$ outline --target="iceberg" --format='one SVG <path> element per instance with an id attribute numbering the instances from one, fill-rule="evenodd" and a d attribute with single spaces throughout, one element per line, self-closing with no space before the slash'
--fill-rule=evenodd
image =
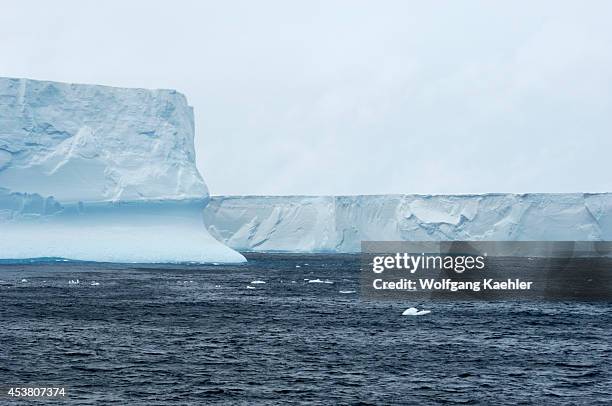
<path id="1" fill-rule="evenodd" d="M 213 196 L 204 211 L 204 220 L 211 235 L 232 248 L 243 251 L 320 252 L 355 253 L 361 250 L 361 241 L 603 241 L 612 240 L 612 193 L 593 193 L 543 194 L 529 194 L 433 195 L 302 196 Z"/>
<path id="2" fill-rule="evenodd" d="M 57 257 L 78 260 L 120 262 L 243 262 L 245 257 L 211 237 L 202 225 L 202 210 L 209 201 L 208 190 L 195 165 L 193 110 L 183 95 L 173 90 L 132 89 L 20 79 L 0 78 L 0 259 L 16 259 Z"/>

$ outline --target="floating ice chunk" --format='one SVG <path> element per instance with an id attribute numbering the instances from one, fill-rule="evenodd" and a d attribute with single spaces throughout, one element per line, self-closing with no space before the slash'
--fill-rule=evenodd
<path id="1" fill-rule="evenodd" d="M 323 280 L 319 279 L 315 279 L 311 280 L 308 280 L 308 283 L 326 283 Z"/>
<path id="2" fill-rule="evenodd" d="M 423 315 L 431 313 L 431 311 L 429 310 L 419 310 L 413 307 L 406 309 L 402 314 L 402 315 L 406 315 L 415 316 Z"/>
<path id="3" fill-rule="evenodd" d="M 248 286 L 245 288 L 250 289 L 256 289 L 256 288 L 252 286 Z"/>
<path id="4" fill-rule="evenodd" d="M 296 265 L 295 268 L 300 268 L 300 265 Z"/>
<path id="5" fill-rule="evenodd" d="M 27 283 L 28 281 L 28 280 L 24 278 L 24 279 L 21 280 L 21 283 Z"/>
<path id="6" fill-rule="evenodd" d="M 326 284 L 332 284 L 335 282 L 326 279 L 324 282 Z"/>
<path id="7" fill-rule="evenodd" d="M 218 285 L 215 285 L 215 288 L 219 288 L 222 286 Z"/>
<path id="8" fill-rule="evenodd" d="M 340 290 L 339 293 L 344 294 L 351 294 L 357 292 L 353 290 Z"/>
<path id="9" fill-rule="evenodd" d="M 252 281 L 251 284 L 266 284 L 266 282 L 261 280 L 254 280 L 256 281 Z"/>
<path id="10" fill-rule="evenodd" d="M 77 280 L 69 280 L 68 284 L 73 285 L 80 284 L 80 283 L 79 279 L 75 279 Z"/>
<path id="11" fill-rule="evenodd" d="M 93 281 L 89 284 L 92 286 L 99 286 L 100 284 L 99 282 Z"/>

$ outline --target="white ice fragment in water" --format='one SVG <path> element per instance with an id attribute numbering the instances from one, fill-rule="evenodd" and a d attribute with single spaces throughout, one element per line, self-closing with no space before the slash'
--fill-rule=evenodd
<path id="1" fill-rule="evenodd" d="M 308 283 L 323 283 L 325 282 L 319 279 L 314 279 L 312 280 L 308 280 Z"/>
<path id="2" fill-rule="evenodd" d="M 342 290 L 340 291 L 339 292 L 339 293 L 344 294 L 351 294 L 356 292 L 353 290 Z"/>
<path id="3" fill-rule="evenodd" d="M 215 285 L 215 288 L 219 288 L 222 286 L 218 285 Z"/>
<path id="4" fill-rule="evenodd" d="M 429 310 L 419 310 L 413 307 L 406 309 L 402 314 L 402 315 L 406 315 L 415 316 L 423 315 L 431 313 L 431 311 Z"/>
<path id="5" fill-rule="evenodd" d="M 93 281 L 92 281 L 90 285 L 93 286 L 99 286 L 100 284 L 99 282 Z"/>
<path id="6" fill-rule="evenodd" d="M 252 286 L 248 286 L 245 288 L 250 289 L 256 289 L 256 288 Z"/>
<path id="7" fill-rule="evenodd" d="M 324 282 L 326 284 L 332 284 L 335 282 L 326 279 Z"/>
<path id="8" fill-rule="evenodd" d="M 28 281 L 28 280 L 24 278 L 24 279 L 21 280 L 21 283 L 27 283 Z"/>
<path id="9" fill-rule="evenodd" d="M 72 285 L 77 284 L 81 283 L 80 282 L 79 279 L 75 279 L 77 280 L 69 280 L 68 284 Z"/>
<path id="10" fill-rule="evenodd" d="M 300 265 L 296 265 L 295 268 L 300 268 Z"/>
<path id="11" fill-rule="evenodd" d="M 252 281 L 251 284 L 264 284 L 267 282 L 260 280 L 254 280 L 256 281 Z"/>

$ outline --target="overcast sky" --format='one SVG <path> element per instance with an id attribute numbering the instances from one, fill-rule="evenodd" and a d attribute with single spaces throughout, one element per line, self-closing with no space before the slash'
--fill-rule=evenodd
<path id="1" fill-rule="evenodd" d="M 612 191 L 612 1 L 321 1 L 57 1 L 1 1 L 0 16 L 0 76 L 19 77 L 131 87 L 174 88 L 184 93 L 195 109 L 197 164 L 213 194 L 334 194 Z"/>

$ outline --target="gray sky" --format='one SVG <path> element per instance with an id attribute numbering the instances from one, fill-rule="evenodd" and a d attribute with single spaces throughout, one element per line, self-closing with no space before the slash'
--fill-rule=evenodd
<path id="1" fill-rule="evenodd" d="M 19 77 L 132 87 L 173 88 L 185 93 L 195 109 L 198 163 L 212 194 L 334 194 L 612 191 L 612 2 L 608 1 L 312 1 L 26 1 L 1 1 L 0 22 L 0 76 Z"/>

